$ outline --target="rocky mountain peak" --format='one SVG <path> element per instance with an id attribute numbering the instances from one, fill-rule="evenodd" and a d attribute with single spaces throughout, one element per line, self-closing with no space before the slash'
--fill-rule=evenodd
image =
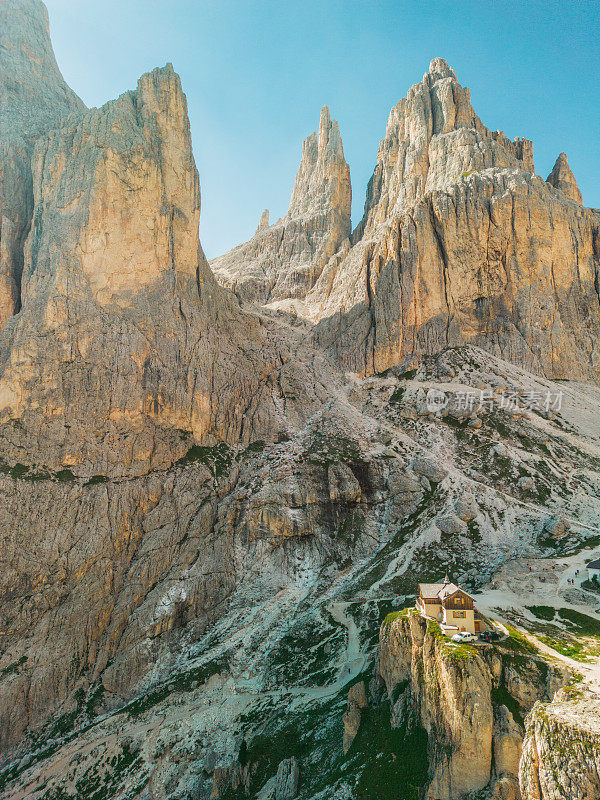
<path id="1" fill-rule="evenodd" d="M 228 438 L 230 415 L 216 417 L 233 402 L 243 412 L 239 399 L 260 376 L 268 350 L 255 319 L 242 319 L 231 299 L 215 282 L 199 243 L 200 185 L 192 149 L 186 97 L 171 64 L 142 75 L 135 88 L 103 106 L 67 116 L 45 132 L 23 156 L 24 215 L 20 232 L 19 313 L 11 318 L 0 335 L 0 449 L 11 460 L 14 446 L 6 441 L 17 418 L 21 451 L 28 462 L 43 462 L 48 469 L 65 463 L 100 473 L 127 470 L 139 474 L 184 455 L 193 440 L 208 437 Z M 31 430 L 46 424 L 43 447 L 31 438 Z M 130 449 L 132 430 L 142 433 L 146 446 Z M 2 218 L 2 245 L 11 229 Z M 43 405 L 50 416 L 42 423 L 37 410 Z M 19 350 L 27 353 L 17 366 L 12 355 Z M 99 383 L 87 394 L 91 373 Z M 239 418 L 232 438 L 240 435 Z M 229 367 L 235 351 L 236 371 Z M 52 376 L 64 376 L 60 386 Z"/>
<path id="2" fill-rule="evenodd" d="M 47 131 L 55 127 L 71 112 L 84 110 L 84 104 L 66 84 L 58 68 L 49 35 L 49 24 L 46 8 L 40 0 L 0 0 L 0 330 L 21 305 L 21 282 L 24 238 L 31 221 L 33 200 L 32 193 L 31 157 L 36 139 Z"/>
<path id="3" fill-rule="evenodd" d="M 349 166 L 346 162 L 338 122 L 332 119 L 327 105 L 321 109 L 318 130 L 310 134 L 303 142 L 301 159 L 288 210 L 283 220 L 270 227 L 265 212 L 252 239 L 211 262 L 211 267 L 222 284 L 232 289 L 244 300 L 264 302 L 292 297 L 303 297 L 315 283 L 326 263 L 351 234 L 351 204 L 352 196 Z"/>
<path id="4" fill-rule="evenodd" d="M 428 73 L 433 82 L 439 79 L 447 78 L 451 78 L 456 81 L 456 73 L 449 65 L 446 60 L 440 57 L 436 57 L 431 60 L 429 67 Z"/>
<path id="5" fill-rule="evenodd" d="M 351 207 L 351 188 L 349 167 L 345 160 L 340 132 L 337 121 L 332 120 L 328 106 L 323 106 L 320 116 L 319 129 L 304 140 L 300 165 L 293 190 L 287 217 L 291 218 L 324 209 L 334 208 L 349 222 Z"/>
<path id="6" fill-rule="evenodd" d="M 546 180 L 551 185 L 560 191 L 563 195 L 580 204 L 583 204 L 583 199 L 576 180 L 568 164 L 565 152 L 559 154 L 551 172 Z"/>
<path id="7" fill-rule="evenodd" d="M 358 227 L 355 239 L 383 223 L 392 211 L 401 212 L 429 192 L 455 181 L 461 174 L 491 167 L 521 168 L 533 173 L 533 152 L 531 142 L 523 139 L 510 140 L 501 132 L 492 132 L 485 127 L 472 107 L 469 88 L 459 85 L 455 72 L 444 59 L 437 57 L 432 60 L 428 71 L 391 110 L 384 139 L 380 143 L 376 167 L 368 188 L 363 220 Z"/>

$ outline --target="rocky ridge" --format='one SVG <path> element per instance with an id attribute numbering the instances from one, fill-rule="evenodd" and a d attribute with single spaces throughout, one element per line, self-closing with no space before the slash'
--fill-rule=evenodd
<path id="1" fill-rule="evenodd" d="M 547 377 L 598 381 L 600 360 L 596 344 L 600 330 L 600 298 L 598 290 L 600 267 L 600 220 L 597 213 L 583 207 L 576 183 L 562 155 L 547 182 L 534 173 L 532 143 L 524 139 L 509 140 L 502 132 L 490 132 L 471 107 L 469 90 L 459 85 L 455 73 L 442 58 L 431 61 L 429 71 L 392 110 L 367 192 L 364 216 L 352 235 L 352 248 L 342 247 L 329 261 L 303 300 L 291 294 L 273 305 L 313 322 L 315 342 L 333 353 L 343 367 L 364 374 L 377 373 L 422 354 L 470 342 Z M 252 272 L 252 263 L 242 269 Z"/>

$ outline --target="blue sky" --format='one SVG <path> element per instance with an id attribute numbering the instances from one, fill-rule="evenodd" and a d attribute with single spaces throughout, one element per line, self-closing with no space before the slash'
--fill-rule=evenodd
<path id="1" fill-rule="evenodd" d="M 269 207 L 272 221 L 286 212 L 304 137 L 317 127 L 320 108 L 326 102 L 339 123 L 353 184 L 353 225 L 362 215 L 366 185 L 375 164 L 378 144 L 384 133 L 389 110 L 425 72 L 432 57 L 441 55 L 455 68 L 460 84 L 470 86 L 474 108 L 488 127 L 533 140 L 536 171 L 546 178 L 558 153 L 565 150 L 587 206 L 600 207 L 600 5 L 596 1 L 458 0 L 410 0 L 197 0 L 46 0 L 57 59 L 67 81 L 88 105 L 98 105 L 135 86 L 139 75 L 170 60 L 181 76 L 188 99 L 194 146 L 202 187 L 201 240 L 209 258 L 223 252 L 252 235 L 262 210 Z"/>

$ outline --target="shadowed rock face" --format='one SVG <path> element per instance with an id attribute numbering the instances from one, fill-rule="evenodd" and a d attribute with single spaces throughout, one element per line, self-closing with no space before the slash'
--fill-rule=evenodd
<path id="1" fill-rule="evenodd" d="M 350 235 L 351 191 L 349 166 L 345 161 L 338 123 L 331 119 L 329 110 L 326 105 L 321 112 L 319 130 L 308 137 L 303 143 L 302 156 L 287 215 L 272 226 L 268 226 L 268 218 L 263 215 L 254 237 L 225 255 L 211 261 L 211 266 L 220 283 L 233 290 L 244 301 L 261 303 L 293 297 L 304 297 L 319 276 L 323 267 Z"/>
<path id="2" fill-rule="evenodd" d="M 23 246 L 31 220 L 33 204 L 32 181 L 30 161 L 35 141 L 45 132 L 55 126 L 71 112 L 84 110 L 84 105 L 65 83 L 56 63 L 49 35 L 48 18 L 45 6 L 38 0 L 1 0 L 0 5 L 0 328 L 4 326 L 8 318 L 21 307 L 20 288 L 23 265 Z"/>

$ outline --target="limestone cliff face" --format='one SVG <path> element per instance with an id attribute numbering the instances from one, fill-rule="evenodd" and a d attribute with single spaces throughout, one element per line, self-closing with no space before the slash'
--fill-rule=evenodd
<path id="1" fill-rule="evenodd" d="M 259 405 L 263 382 L 281 361 L 260 330 L 259 323 L 240 312 L 228 294 L 215 283 L 198 241 L 200 198 L 198 175 L 193 158 L 185 97 L 178 77 L 169 66 L 141 77 L 137 89 L 98 109 L 69 117 L 63 125 L 39 139 L 32 158 L 34 216 L 24 249 L 21 314 L 11 319 L 0 336 L 0 449 L 5 460 L 55 469 L 66 467 L 85 474 L 139 473 L 178 460 L 195 441 L 274 435 L 267 407 L 256 429 L 246 414 L 250 395 Z"/>
<path id="2" fill-rule="evenodd" d="M 524 139 L 510 140 L 501 132 L 491 132 L 483 124 L 471 106 L 469 89 L 460 85 L 452 68 L 441 58 L 434 58 L 420 83 L 415 84 L 404 98 L 392 109 L 387 125 L 385 138 L 380 143 L 376 167 L 368 187 L 364 216 L 356 235 L 367 234 L 409 205 L 434 189 L 455 181 L 464 172 L 496 167 L 503 168 L 522 168 L 533 173 L 533 150 L 531 142 Z"/>
<path id="3" fill-rule="evenodd" d="M 519 766 L 523 736 L 522 718 L 531 708 L 536 699 L 549 700 L 566 680 L 566 674 L 533 656 L 522 657 L 500 647 L 479 649 L 451 644 L 440 634 L 438 626 L 429 625 L 417 614 L 410 613 L 384 621 L 380 634 L 378 671 L 386 686 L 391 705 L 392 724 L 397 727 L 404 725 L 424 727 L 428 734 L 429 783 L 426 795 L 429 800 L 454 800 L 485 789 L 493 791 L 497 797 L 518 797 Z"/>
<path id="4" fill-rule="evenodd" d="M 600 796 L 600 706 L 597 695 L 585 690 L 565 689 L 549 704 L 537 703 L 528 718 L 520 774 L 520 784 L 523 797 L 527 800 L 588 800 Z"/>
<path id="5" fill-rule="evenodd" d="M 325 106 L 321 112 L 319 130 L 308 137 L 303 143 L 302 156 L 287 214 L 273 226 L 268 226 L 268 217 L 263 216 L 254 237 L 227 254 L 212 261 L 211 266 L 220 282 L 234 291 L 243 301 L 264 302 L 293 297 L 303 297 L 314 284 L 328 260 L 350 236 L 351 190 L 349 166 L 345 161 L 338 123 L 331 119 L 329 109 Z"/>
<path id="6" fill-rule="evenodd" d="M 30 162 L 34 144 L 43 132 L 55 126 L 71 112 L 83 111 L 84 105 L 65 83 L 56 63 L 49 35 L 48 17 L 44 4 L 39 0 L 1 0 L 0 5 L 0 328 L 4 327 L 8 318 L 20 308 L 20 289 L 23 264 L 23 245 L 31 220 L 33 205 L 32 179 Z"/>
<path id="7" fill-rule="evenodd" d="M 333 563 L 346 564 L 352 553 L 359 560 L 380 544 L 379 513 L 393 526 L 409 516 L 423 496 L 422 488 L 408 477 L 403 463 L 368 463 L 355 443 L 343 438 L 357 417 L 343 410 L 320 417 L 318 428 L 266 449 L 219 446 L 197 450 L 173 468 L 123 480 L 110 480 L 97 476 L 87 482 L 66 474 L 29 476 L 0 473 L 0 658 L 0 755 L 21 740 L 27 730 L 37 730 L 57 708 L 67 706 L 75 691 L 101 684 L 108 706 L 122 705 L 151 675 L 156 663 L 187 652 L 183 640 L 195 642 L 211 630 L 234 602 L 242 607 L 241 621 L 249 605 L 272 604 L 278 592 L 305 593 L 307 577 Z M 16 664 L 20 669 L 1 671 Z"/>
<path id="8" fill-rule="evenodd" d="M 317 321 L 316 340 L 335 350 L 342 362 L 358 372 L 378 372 L 413 357 L 470 341 L 530 370 L 556 378 L 600 379 L 600 356 L 597 343 L 600 330 L 599 278 L 600 270 L 600 229 L 596 214 L 556 195 L 541 178 L 522 170 L 489 169 L 460 177 L 453 184 L 426 195 L 407 211 L 379 227 L 377 235 L 360 241 L 345 258 L 332 260 L 304 304 Z"/>

